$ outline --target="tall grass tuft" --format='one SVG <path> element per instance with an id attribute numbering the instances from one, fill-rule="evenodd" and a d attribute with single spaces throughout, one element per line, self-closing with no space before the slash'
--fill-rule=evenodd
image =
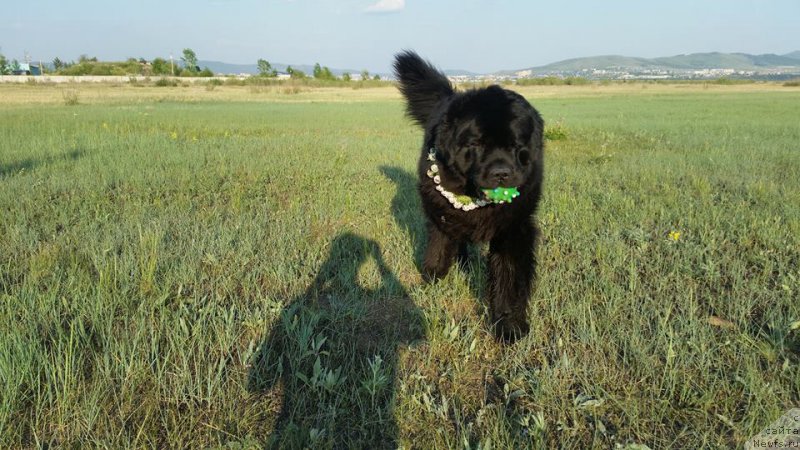
<path id="1" fill-rule="evenodd" d="M 74 106 L 79 104 L 79 93 L 75 90 L 70 89 L 66 89 L 61 92 L 64 105 L 69 106 Z"/>

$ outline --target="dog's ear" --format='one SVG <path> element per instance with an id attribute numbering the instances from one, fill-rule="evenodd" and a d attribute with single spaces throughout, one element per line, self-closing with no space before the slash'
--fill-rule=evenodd
<path id="1" fill-rule="evenodd" d="M 441 100 L 453 95 L 454 91 L 449 81 L 445 75 L 412 51 L 403 51 L 395 56 L 394 68 L 396 76 L 399 80 L 399 89 L 406 99 L 407 103 L 407 114 L 421 126 L 425 127 L 431 114 Z"/>

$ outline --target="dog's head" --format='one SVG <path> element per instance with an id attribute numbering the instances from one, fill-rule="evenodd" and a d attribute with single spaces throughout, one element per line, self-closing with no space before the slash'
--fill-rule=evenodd
<path id="1" fill-rule="evenodd" d="M 425 146 L 436 148 L 436 158 L 439 164 L 443 184 L 446 188 L 473 196 L 481 196 L 481 189 L 524 186 L 534 173 L 541 173 L 541 166 L 543 122 L 536 110 L 519 94 L 496 86 L 455 93 L 446 76 L 412 52 L 397 54 L 394 68 L 400 83 L 400 89 L 407 101 L 407 114 L 426 130 Z"/>

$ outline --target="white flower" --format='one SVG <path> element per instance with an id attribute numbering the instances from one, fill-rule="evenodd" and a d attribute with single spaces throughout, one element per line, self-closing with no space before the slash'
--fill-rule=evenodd
<path id="1" fill-rule="evenodd" d="M 430 169 L 434 172 L 438 172 L 438 166 L 436 164 L 432 164 Z"/>
<path id="2" fill-rule="evenodd" d="M 438 184 L 442 181 L 441 180 L 439 175 L 437 175 L 433 177 L 434 182 L 437 184 Z"/>

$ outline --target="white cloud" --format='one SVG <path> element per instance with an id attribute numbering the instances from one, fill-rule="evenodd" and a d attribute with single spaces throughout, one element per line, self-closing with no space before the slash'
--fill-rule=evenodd
<path id="1" fill-rule="evenodd" d="M 398 12 L 403 10 L 405 6 L 405 0 L 380 0 L 375 3 L 367 7 L 365 11 L 369 13 L 379 13 L 394 12 Z"/>

